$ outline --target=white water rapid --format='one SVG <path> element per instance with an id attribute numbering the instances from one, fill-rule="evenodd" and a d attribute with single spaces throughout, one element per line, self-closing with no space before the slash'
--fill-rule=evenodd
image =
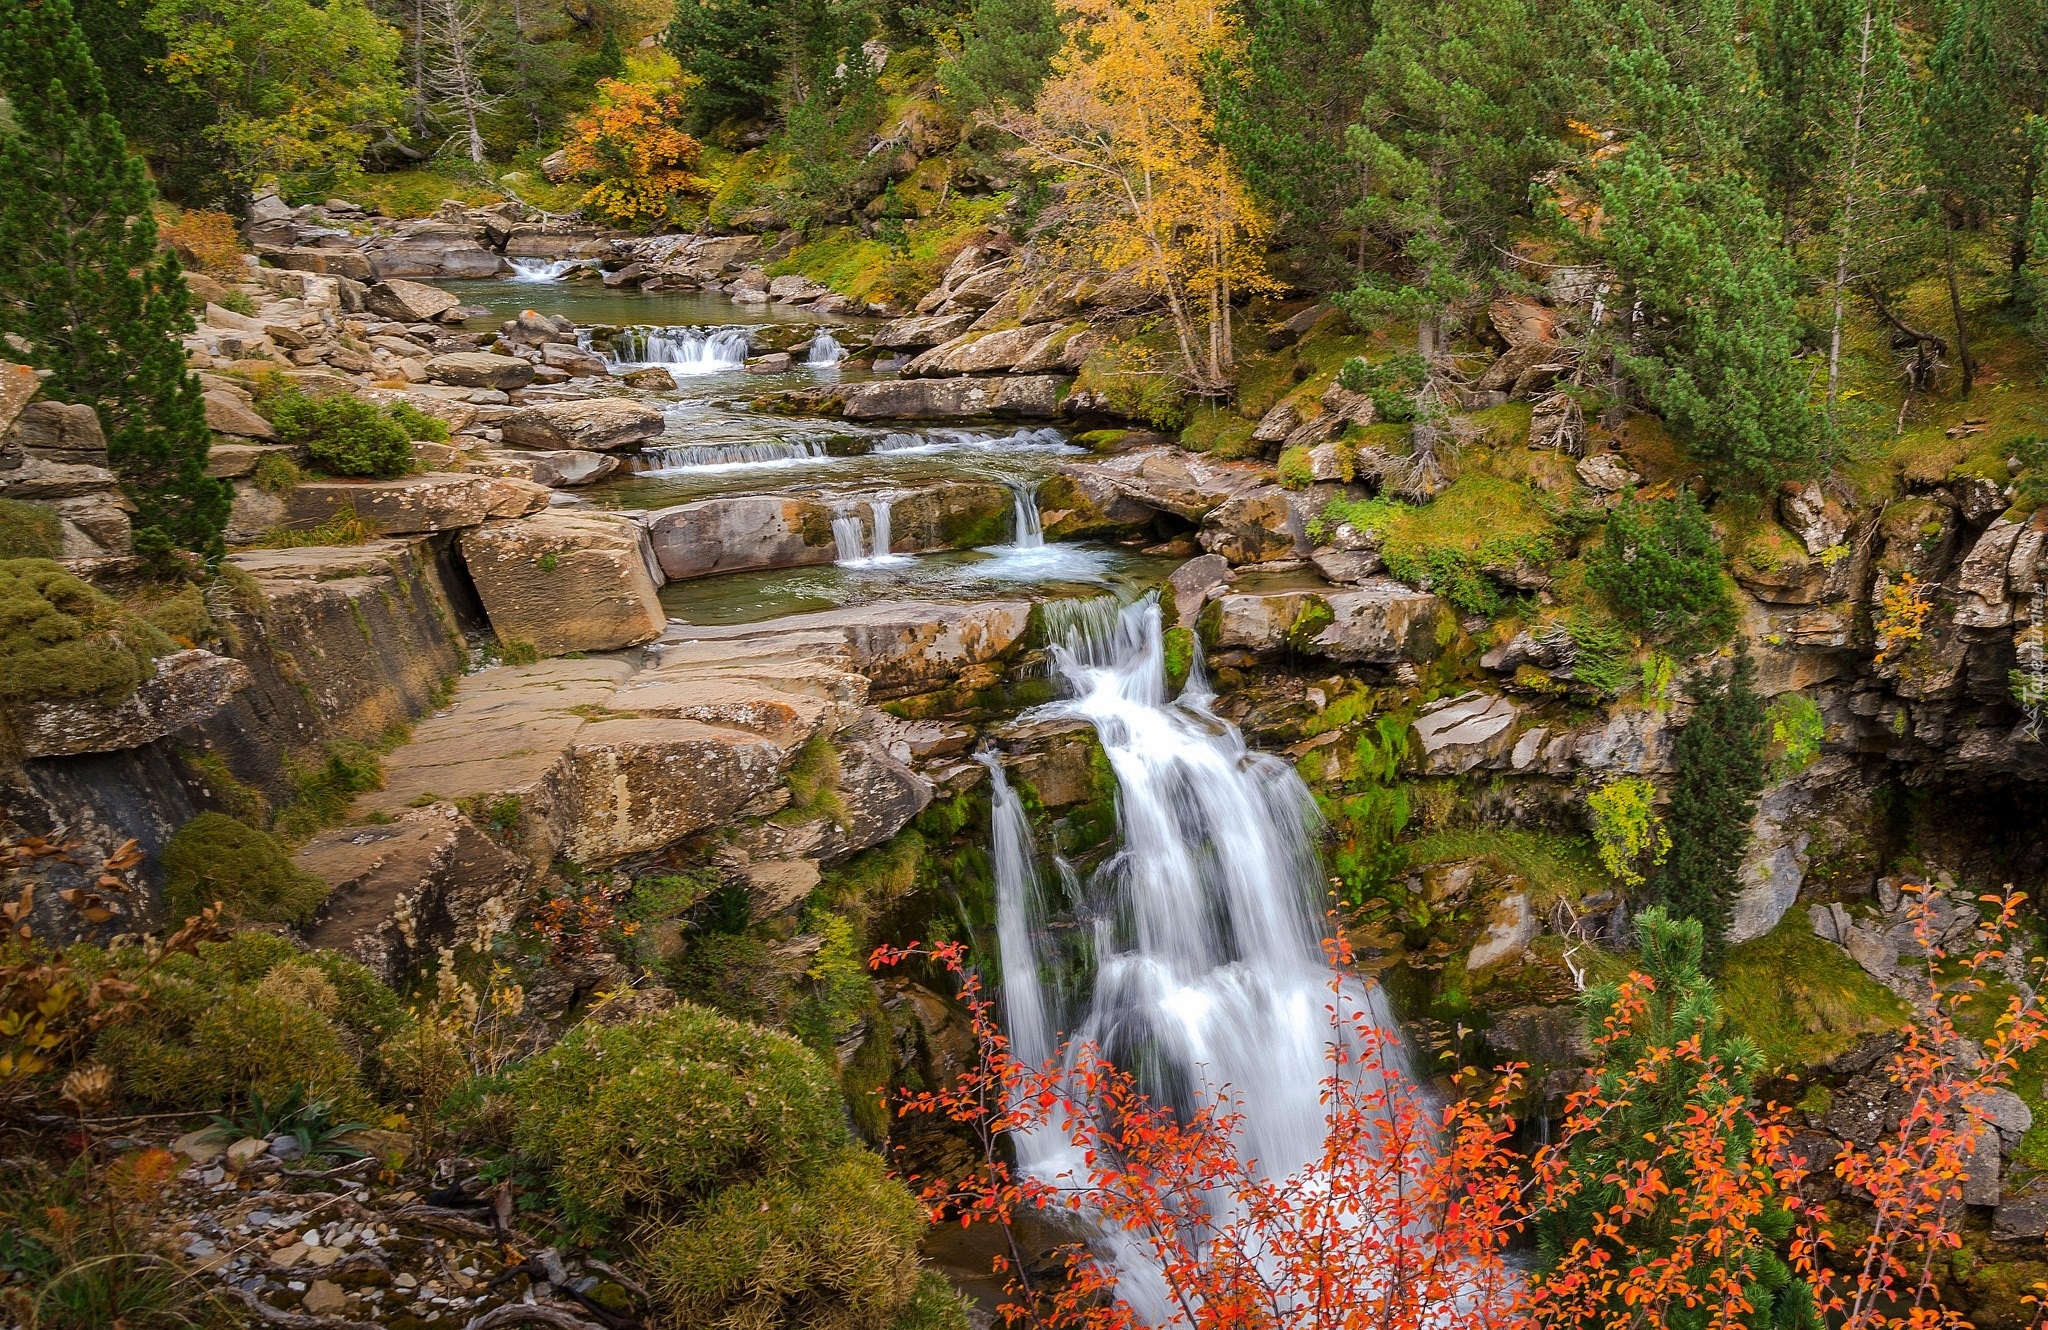
<path id="1" fill-rule="evenodd" d="M 820 330 L 813 338 L 805 363 L 808 368 L 835 368 L 846 355 L 845 348 L 827 332 Z"/>
<path id="2" fill-rule="evenodd" d="M 815 439 L 741 444 L 692 444 L 650 449 L 644 454 L 646 463 L 645 474 L 664 475 L 747 469 L 817 461 L 829 457 L 826 444 Z"/>
<path id="3" fill-rule="evenodd" d="M 530 283 L 549 283 L 558 281 L 577 268 L 594 265 L 595 260 L 552 260 L 536 258 L 511 258 L 506 261 L 512 270 L 507 280 Z"/>
<path id="4" fill-rule="evenodd" d="M 836 563 L 842 567 L 865 568 L 907 561 L 912 556 L 892 554 L 891 500 L 875 497 L 867 500 L 869 510 L 871 535 L 864 531 L 859 516 L 844 511 L 833 518 L 832 527 L 836 549 Z"/>
<path id="5" fill-rule="evenodd" d="M 1019 1057 L 1040 1060 L 1063 1045 L 1095 1047 L 1137 1077 L 1154 1098 L 1186 1106 L 1198 1096 L 1230 1095 L 1245 1115 L 1240 1150 L 1271 1177 L 1297 1173 L 1319 1156 L 1326 1124 L 1320 1093 L 1330 1067 L 1332 975 L 1322 951 L 1318 909 L 1324 879 L 1313 836 L 1319 820 L 1309 792 L 1286 762 L 1248 749 L 1238 729 L 1217 717 L 1198 661 L 1177 699 L 1166 696 L 1162 626 L 1156 596 L 1123 607 L 1101 600 L 1044 606 L 1062 698 L 1026 715 L 1086 720 L 1094 727 L 1116 778 L 1121 849 L 1097 869 L 1073 902 L 1077 920 L 1092 932 L 1093 974 L 1063 974 L 1070 952 L 1052 948 L 1045 926 L 1042 880 L 1018 799 L 999 775 L 991 781 L 1003 1017 Z M 1098 1245 L 1126 1271 L 1119 1292 L 1152 1324 L 1167 1317 L 1166 1297 L 1115 1233 L 1101 1233 Z M 1018 1141 L 1019 1163 L 1046 1179 L 1081 1167 L 1056 1130 Z M 1079 993 L 1072 1010 L 1060 1010 L 1057 993 Z M 1346 996 L 1377 1003 L 1379 995 L 1351 993 Z"/>
<path id="6" fill-rule="evenodd" d="M 744 328 L 705 328 L 681 326 L 641 326 L 623 330 L 614 337 L 610 348 L 595 348 L 615 372 L 657 364 L 674 374 L 691 375 L 743 370 L 749 338 Z"/>

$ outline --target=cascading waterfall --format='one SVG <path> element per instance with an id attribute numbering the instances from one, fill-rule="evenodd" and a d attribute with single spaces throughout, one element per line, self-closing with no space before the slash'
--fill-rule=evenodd
<path id="1" fill-rule="evenodd" d="M 859 517 L 847 511 L 835 515 L 832 522 L 837 564 L 850 567 L 870 567 L 906 559 L 911 556 L 892 554 L 891 501 L 880 496 L 868 499 L 870 535 L 865 534 Z"/>
<path id="2" fill-rule="evenodd" d="M 587 259 L 553 260 L 537 258 L 511 258 L 506 261 L 512 270 L 507 279 L 515 282 L 546 283 L 559 281 L 570 272 L 582 267 L 593 266 L 596 261 Z"/>
<path id="3" fill-rule="evenodd" d="M 808 368 L 835 368 L 846 355 L 845 348 L 827 332 L 820 330 L 813 339 L 805 363 Z"/>
<path id="4" fill-rule="evenodd" d="M 819 460 L 829 456 L 826 443 L 814 439 L 743 444 L 691 444 L 650 449 L 644 454 L 646 474 L 661 475 L 759 467 Z"/>
<path id="5" fill-rule="evenodd" d="M 749 337 L 744 328 L 704 328 L 680 326 L 642 326 L 623 330 L 614 337 L 609 350 L 600 349 L 609 367 L 616 371 L 657 364 L 675 374 L 696 375 L 744 369 Z"/>
<path id="6" fill-rule="evenodd" d="M 1008 482 L 1013 496 L 1013 515 L 1014 519 L 1012 549 L 1033 550 L 1042 549 L 1045 545 L 1041 516 L 1036 503 L 1036 484 L 1024 481 Z"/>
<path id="7" fill-rule="evenodd" d="M 1153 1097 L 1185 1106 L 1196 1095 L 1230 1094 L 1243 1112 L 1241 1151 L 1272 1178 L 1300 1172 L 1320 1155 L 1325 1125 L 1321 1094 L 1333 1032 L 1327 1009 L 1336 977 L 1324 960 L 1316 908 L 1324 883 L 1314 837 L 1318 819 L 1308 790 L 1285 761 L 1249 750 L 1237 728 L 1217 717 L 1198 661 L 1178 698 L 1166 697 L 1162 625 L 1156 595 L 1124 607 L 1099 601 L 1045 607 L 1055 669 L 1066 696 L 1026 715 L 1085 720 L 1094 727 L 1117 781 L 1121 850 L 1091 875 L 1077 909 L 1093 936 L 1094 972 L 1077 986 L 1032 908 L 1041 887 L 1032 855 L 1010 843 L 1024 814 L 1004 781 L 993 780 L 998 923 L 1008 1033 L 1021 1056 L 1059 1045 L 1056 1013 L 1040 989 L 1039 971 L 1053 968 L 1060 991 L 1080 991 L 1070 1047 L 1092 1047 L 1134 1074 Z M 1017 1143 L 1021 1164 L 1048 1180 L 1080 1168 L 1060 1134 L 1043 1131 Z M 1136 1262 L 1118 1261 L 1128 1273 L 1120 1293 L 1150 1322 L 1163 1320 L 1170 1309 Z M 1354 992 L 1345 992 L 1393 1028 L 1377 992 Z M 1097 1239 L 1113 1260 L 1133 1252 L 1117 1232 Z"/>

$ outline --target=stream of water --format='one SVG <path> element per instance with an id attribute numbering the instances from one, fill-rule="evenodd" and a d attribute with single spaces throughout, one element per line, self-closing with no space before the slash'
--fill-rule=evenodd
<path id="1" fill-rule="evenodd" d="M 1002 1015 L 1019 1057 L 1034 1060 L 1091 1047 L 1134 1075 L 1153 1097 L 1181 1107 L 1227 1096 L 1244 1114 L 1239 1150 L 1271 1178 L 1299 1173 L 1320 1156 L 1326 1123 L 1321 1097 L 1333 1032 L 1334 975 L 1323 955 L 1318 910 L 1324 879 L 1314 837 L 1320 821 L 1308 790 L 1285 761 L 1249 750 L 1237 728 L 1217 717 L 1198 661 L 1177 698 L 1167 695 L 1161 619 L 1155 595 L 1124 606 L 1104 598 L 1046 606 L 1055 672 L 1065 696 L 1027 715 L 1085 720 L 1095 729 L 1116 778 L 1120 849 L 1081 884 L 1056 859 L 1050 878 L 1033 849 L 1022 805 L 990 757 Z M 1150 1322 L 1168 1315 L 1165 1292 L 1121 1235 L 1105 1232 L 1098 1243 L 1125 1273 L 1120 1292 Z M 1064 880 L 1076 920 L 1091 933 L 1092 973 L 1067 973 L 1069 950 L 1051 945 L 1046 905 L 1052 882 Z M 1018 1142 L 1019 1163 L 1043 1178 L 1084 1173 L 1064 1136 L 1039 1132 Z M 1393 1028 L 1377 992 L 1354 992 L 1347 982 L 1344 994 Z"/>

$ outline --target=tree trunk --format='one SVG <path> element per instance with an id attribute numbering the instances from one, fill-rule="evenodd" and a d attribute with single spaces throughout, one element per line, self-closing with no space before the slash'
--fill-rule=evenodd
<path id="1" fill-rule="evenodd" d="M 1953 216 L 1944 209 L 1943 218 L 1946 281 L 1955 331 L 1962 378 L 1959 396 L 1968 397 L 1973 389 L 1976 366 L 1968 344 L 1964 312 L 1960 294 L 1955 248 Z"/>
<path id="2" fill-rule="evenodd" d="M 1856 184 L 1860 163 L 1867 94 L 1873 16 L 1866 2 L 1862 17 L 1856 87 L 1847 157 L 1842 176 L 1841 206 L 1838 214 L 1835 274 L 1832 296 L 1832 320 L 1825 405 L 1829 419 L 1833 420 L 1838 397 L 1840 364 L 1845 308 L 1845 288 L 1850 275 L 1851 250 L 1856 218 Z"/>
<path id="3" fill-rule="evenodd" d="M 2026 155 L 2017 201 L 2016 216 L 2009 252 L 2009 287 L 2013 296 L 2018 296 L 2020 282 L 2030 255 L 2030 245 L 2035 192 L 2038 180 L 2039 164 L 2037 152 L 2030 148 Z"/>

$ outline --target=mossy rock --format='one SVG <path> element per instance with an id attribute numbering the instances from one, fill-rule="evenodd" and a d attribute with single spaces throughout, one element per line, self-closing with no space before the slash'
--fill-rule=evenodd
<path id="1" fill-rule="evenodd" d="M 160 629 L 127 613 L 118 603 L 47 559 L 0 559 L 0 699 L 11 701 L 92 701 L 111 706 L 125 700 L 152 671 L 154 659 L 177 648 Z"/>
<path id="2" fill-rule="evenodd" d="M 174 835 L 162 853 L 165 906 L 172 924 L 181 924 L 217 901 L 230 920 L 302 924 L 308 921 L 326 900 L 330 889 L 324 881 L 297 868 L 289 848 L 273 835 L 218 812 L 205 812 L 192 819 Z"/>
<path id="3" fill-rule="evenodd" d="M 0 559 L 56 559 L 62 556 L 62 523 L 57 513 L 44 505 L 0 499 Z"/>
<path id="4" fill-rule="evenodd" d="M 516 1144 L 527 1156 L 550 1167 L 568 1230 L 594 1239 L 630 1216 L 673 1215 L 748 1177 L 801 1177 L 824 1168 L 848 1138 L 836 1077 L 824 1062 L 795 1039 L 688 1004 L 608 1028 L 582 1025 L 552 1049 L 528 1061 L 511 1078 Z"/>

